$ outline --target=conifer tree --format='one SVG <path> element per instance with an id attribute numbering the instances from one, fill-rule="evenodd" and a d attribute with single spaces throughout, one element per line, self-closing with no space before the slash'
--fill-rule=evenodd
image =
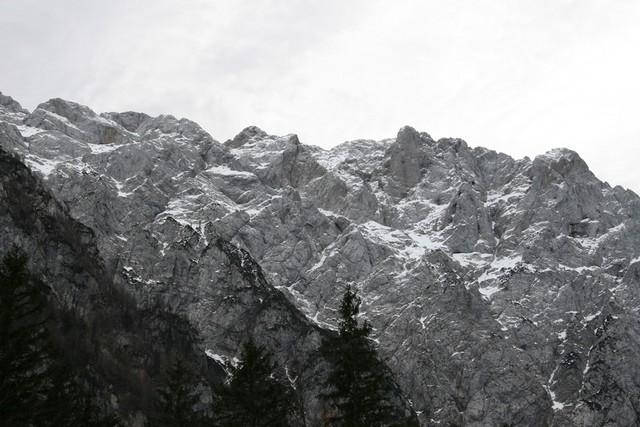
<path id="1" fill-rule="evenodd" d="M 276 364 L 271 361 L 271 356 L 265 348 L 256 344 L 251 337 L 243 346 L 240 359 L 236 367 L 227 363 L 227 368 L 230 374 L 231 380 L 218 394 L 214 400 L 214 419 L 220 427 L 277 427 L 290 425 L 289 421 L 297 407 L 292 388 L 275 377 Z"/>
<path id="2" fill-rule="evenodd" d="M 159 390 L 160 397 L 156 404 L 156 412 L 151 418 L 150 425 L 154 427 L 180 427 L 199 426 L 203 424 L 205 419 L 204 414 L 194 411 L 194 406 L 199 402 L 199 398 L 191 385 L 191 373 L 180 359 L 177 359 L 175 363 L 166 371 L 167 380 L 165 387 Z"/>
<path id="3" fill-rule="evenodd" d="M 47 390 L 50 360 L 44 320 L 39 317 L 45 305 L 35 286 L 32 284 L 26 267 L 27 257 L 15 248 L 4 257 L 0 270 L 0 418 L 11 425 L 26 425 L 37 420 L 40 415 L 39 404 Z"/>
<path id="4" fill-rule="evenodd" d="M 348 284 L 340 306 L 339 333 L 337 338 L 327 340 L 323 343 L 322 351 L 329 360 L 333 360 L 335 364 L 326 381 L 327 390 L 319 396 L 328 403 L 331 409 L 324 419 L 330 426 L 361 427 L 372 427 L 384 425 L 411 425 L 410 421 L 392 407 L 388 402 L 393 390 L 393 381 L 387 368 L 378 358 L 369 336 L 372 330 L 371 324 L 366 320 L 359 326 L 357 318 L 362 301 Z"/>
<path id="5" fill-rule="evenodd" d="M 41 289 L 42 285 L 32 279 L 27 267 L 28 257 L 16 247 L 5 255 L 0 268 L 0 420 L 7 426 L 66 426 L 71 427 L 91 425 L 100 426 L 113 426 L 118 424 L 114 418 L 102 416 L 90 395 L 80 386 L 59 350 L 53 345 L 46 324 L 46 303 Z"/>

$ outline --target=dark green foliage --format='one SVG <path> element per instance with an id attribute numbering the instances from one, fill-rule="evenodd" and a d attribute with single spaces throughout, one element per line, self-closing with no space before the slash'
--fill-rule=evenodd
<path id="1" fill-rule="evenodd" d="M 31 283 L 26 267 L 27 257 L 15 249 L 6 255 L 0 268 L 0 418 L 11 424 L 28 424 L 40 415 L 32 409 L 43 399 L 48 387 L 47 379 L 49 374 L 50 357 L 47 351 L 48 344 L 44 322 L 40 317 L 44 304 L 40 295 Z"/>
<path id="2" fill-rule="evenodd" d="M 72 400 L 74 403 L 74 421 L 71 425 L 80 427 L 81 426 L 104 427 L 115 427 L 121 425 L 119 421 L 114 415 L 103 415 L 95 403 L 94 398 L 91 392 L 74 384 L 72 390 Z"/>
<path id="3" fill-rule="evenodd" d="M 396 411 L 389 401 L 393 393 L 393 381 L 387 368 L 377 357 L 375 349 L 368 338 L 373 327 L 367 320 L 359 326 L 357 318 L 361 302 L 356 291 L 352 291 L 350 286 L 347 286 L 340 308 L 339 333 L 337 338 L 327 340 L 323 343 L 322 350 L 327 359 L 334 361 L 334 367 L 326 381 L 327 391 L 321 394 L 320 398 L 326 401 L 331 408 L 324 416 L 327 425 L 353 427 L 369 427 L 387 425 L 410 425 L 409 420 L 405 420 L 404 415 Z"/>
<path id="4" fill-rule="evenodd" d="M 276 365 L 271 360 L 271 356 L 265 348 L 257 345 L 251 337 L 244 345 L 239 363 L 235 367 L 230 364 L 226 364 L 232 380 L 219 392 L 214 400 L 214 418 L 217 424 L 222 427 L 253 427 L 258 426 L 271 427 L 287 426 L 297 407 L 293 389 L 282 381 L 275 378 Z"/>
<path id="5" fill-rule="evenodd" d="M 114 419 L 102 417 L 89 394 L 85 393 L 75 379 L 68 365 L 51 342 L 46 324 L 46 303 L 41 291 L 42 285 L 31 279 L 27 266 L 28 257 L 15 247 L 4 258 L 0 267 L 0 419 L 5 425 L 18 426 L 111 426 L 117 424 Z"/>
<path id="6" fill-rule="evenodd" d="M 93 394 L 87 389 L 81 386 L 72 372 L 68 364 L 62 361 L 59 355 L 53 362 L 50 368 L 50 385 L 44 401 L 40 403 L 45 409 L 46 422 L 36 425 L 79 427 L 89 426 L 96 427 L 106 427 L 119 426 L 120 424 L 116 417 L 103 415 L 95 403 Z"/>
<path id="7" fill-rule="evenodd" d="M 205 418 L 203 413 L 194 411 L 195 406 L 199 401 L 199 397 L 191 385 L 193 376 L 191 372 L 179 358 L 166 372 L 166 386 L 159 390 L 159 399 L 156 404 L 156 413 L 151 417 L 149 425 L 155 427 L 178 427 L 199 426 L 205 424 Z"/>

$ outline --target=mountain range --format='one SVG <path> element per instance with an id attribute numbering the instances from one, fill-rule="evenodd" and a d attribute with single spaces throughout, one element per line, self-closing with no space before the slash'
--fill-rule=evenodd
<path id="1" fill-rule="evenodd" d="M 337 329 L 337 311 L 346 283 L 356 287 L 362 299 L 361 316 L 371 322 L 377 351 L 394 375 L 398 390 L 395 404 L 416 415 L 421 425 L 631 426 L 640 423 L 640 198 L 632 191 L 600 181 L 575 151 L 556 149 L 533 158 L 518 159 L 453 138 L 435 139 L 406 125 L 393 139 L 348 141 L 329 150 L 303 144 L 295 134 L 276 136 L 250 126 L 229 141 L 218 142 L 193 121 L 133 112 L 97 114 L 88 107 L 60 99 L 48 100 L 29 113 L 10 97 L 0 94 L 0 234 L 0 254 L 16 244 L 28 252 L 33 270 L 44 280 L 60 320 L 60 335 L 77 368 L 92 370 L 104 390 L 105 402 L 131 425 L 140 425 L 147 397 L 167 353 L 179 353 L 196 360 L 204 375 L 222 381 L 225 362 L 237 356 L 241 341 L 250 336 L 269 348 L 302 398 L 310 425 L 320 425 L 319 379 L 331 364 L 317 354 L 321 339 Z M 203 402 L 211 397 L 203 387 Z"/>

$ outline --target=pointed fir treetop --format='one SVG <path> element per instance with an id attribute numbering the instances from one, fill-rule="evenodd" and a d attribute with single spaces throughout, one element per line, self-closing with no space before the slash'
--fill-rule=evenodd
<path id="1" fill-rule="evenodd" d="M 357 294 L 357 290 L 352 290 L 351 286 L 347 284 L 340 307 L 339 336 L 323 341 L 321 350 L 329 360 L 333 360 L 334 364 L 324 384 L 326 388 L 318 396 L 330 405 L 324 415 L 326 425 L 341 427 L 363 427 L 415 425 L 414 421 L 391 403 L 394 399 L 394 382 L 389 370 L 378 357 L 372 342 L 369 338 L 373 326 L 366 320 L 359 327 L 357 318 L 362 300 Z"/>
<path id="2" fill-rule="evenodd" d="M 352 290 L 351 286 L 349 283 L 346 287 L 340 307 L 340 318 L 338 321 L 340 335 L 346 337 L 351 336 L 366 337 L 372 332 L 372 326 L 366 319 L 361 327 L 358 327 L 358 321 L 357 319 L 361 303 L 361 298 L 357 294 L 357 290 Z"/>
<path id="3" fill-rule="evenodd" d="M 297 407 L 292 387 L 276 376 L 277 366 L 271 359 L 271 354 L 266 348 L 257 344 L 251 336 L 243 345 L 239 361 L 236 366 L 227 362 L 227 367 L 230 377 L 229 383 L 218 392 L 214 399 L 214 418 L 218 425 L 224 427 L 255 427 L 262 426 L 282 427 L 290 425 L 290 419 L 295 416 Z"/>
<path id="4" fill-rule="evenodd" d="M 164 387 L 159 390 L 159 398 L 156 403 L 156 411 L 150 418 L 149 427 L 187 427 L 201 425 L 205 420 L 204 416 L 201 412 L 197 412 L 194 408 L 200 400 L 192 384 L 193 373 L 183 361 L 179 358 L 166 370 L 166 383 Z"/>

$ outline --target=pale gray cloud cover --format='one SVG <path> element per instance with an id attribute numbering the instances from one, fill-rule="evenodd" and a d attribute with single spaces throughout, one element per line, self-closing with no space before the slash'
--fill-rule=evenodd
<path id="1" fill-rule="evenodd" d="M 87 104 L 97 111 L 137 110 L 153 114 L 167 113 L 196 120 L 217 139 L 225 140 L 252 123 L 274 134 L 298 133 L 303 142 L 328 147 L 350 139 L 391 137 L 406 123 L 435 137 L 458 136 L 473 146 L 486 146 L 516 157 L 533 156 L 560 145 L 578 151 L 599 178 L 640 191 L 640 168 L 636 165 L 640 152 L 640 2 L 633 0 L 600 1 L 592 0 L 476 0 L 426 1 L 302 0 L 177 1 L 9 0 L 0 3 L 0 89 L 30 109 L 54 96 Z"/>

